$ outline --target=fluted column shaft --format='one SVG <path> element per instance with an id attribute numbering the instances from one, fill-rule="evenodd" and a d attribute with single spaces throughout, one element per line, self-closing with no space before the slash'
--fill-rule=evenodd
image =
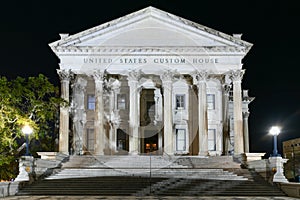
<path id="1" fill-rule="evenodd" d="M 95 83 L 95 99 L 96 103 L 95 108 L 95 118 L 94 122 L 95 140 L 94 154 L 97 155 L 104 155 L 105 143 L 105 139 L 104 120 L 104 111 L 103 92 L 103 84 L 104 72 L 100 71 L 96 71 L 93 75 Z"/>
<path id="2" fill-rule="evenodd" d="M 69 154 L 69 106 L 65 105 L 60 107 L 60 115 L 59 134 L 59 151 L 60 153 Z M 61 82 L 61 98 L 68 102 L 69 102 L 69 88 L 71 75 L 70 71 L 64 70 L 57 70 L 57 72 L 60 78 Z"/>
<path id="3" fill-rule="evenodd" d="M 139 146 L 139 98 L 138 81 L 140 76 L 140 72 L 135 71 L 131 71 L 130 73 L 129 71 L 128 77 L 129 93 L 130 102 L 129 103 L 129 125 L 130 129 L 129 140 L 129 153 L 133 155 L 134 155 L 138 154 Z"/>
<path id="4" fill-rule="evenodd" d="M 163 93 L 164 103 L 163 108 L 164 114 L 163 112 L 164 120 L 163 118 L 164 126 L 164 153 L 171 155 L 175 154 L 174 153 L 174 140 L 173 125 L 172 106 L 172 83 L 173 73 L 170 71 L 166 71 L 161 75 L 161 79 L 163 84 Z"/>
<path id="5" fill-rule="evenodd" d="M 223 153 L 224 155 L 228 155 L 229 149 L 230 136 L 229 133 L 229 127 L 228 110 L 228 103 L 229 97 L 230 85 L 226 84 L 224 84 L 223 87 Z"/>
<path id="6" fill-rule="evenodd" d="M 207 85 L 206 82 L 208 77 L 208 73 L 205 71 L 201 71 L 197 73 L 195 78 L 196 78 L 198 89 L 198 120 L 199 144 L 199 153 L 197 153 L 201 156 L 207 156 L 208 154 L 208 131 L 207 112 L 207 88 L 206 90 Z"/>
<path id="7" fill-rule="evenodd" d="M 243 115 L 243 124 L 244 140 L 244 151 L 245 153 L 249 153 L 249 133 L 248 122 L 249 112 L 244 112 Z"/>
<path id="8" fill-rule="evenodd" d="M 244 153 L 244 146 L 243 125 L 242 106 L 242 97 L 241 82 L 244 72 L 243 70 L 238 70 L 230 72 L 230 77 L 232 81 L 233 85 L 233 98 L 234 122 L 234 154 L 239 154 Z"/>

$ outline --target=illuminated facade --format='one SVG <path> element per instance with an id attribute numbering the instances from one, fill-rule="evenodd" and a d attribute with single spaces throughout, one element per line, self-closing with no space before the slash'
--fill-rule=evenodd
<path id="1" fill-rule="evenodd" d="M 253 45 L 241 39 L 241 34 L 228 35 L 152 7 L 148 7 L 131 14 L 73 35 L 60 34 L 61 39 L 49 45 L 60 60 L 58 72 L 61 80 L 61 91 L 62 97 L 70 102 L 70 107 L 61 107 L 60 112 L 60 122 L 59 151 L 65 153 L 103 155 L 128 154 L 145 154 L 151 151 L 156 154 L 181 155 L 222 155 L 230 153 L 239 154 L 249 152 L 248 117 L 249 113 L 248 104 L 253 100 L 241 86 L 244 71 L 242 67 L 242 60 Z"/>

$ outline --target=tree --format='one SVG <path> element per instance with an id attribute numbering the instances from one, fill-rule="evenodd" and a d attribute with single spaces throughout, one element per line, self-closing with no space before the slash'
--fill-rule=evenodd
<path id="1" fill-rule="evenodd" d="M 21 130 L 24 125 L 29 125 L 35 130 L 31 136 L 31 142 L 35 145 L 30 145 L 32 152 L 39 151 L 54 151 L 54 141 L 58 134 L 54 132 L 54 126 L 57 119 L 57 114 L 59 110 L 59 106 L 65 102 L 59 97 L 59 89 L 49 82 L 48 78 L 41 74 L 36 77 L 30 77 L 27 79 L 19 77 L 10 81 L 4 77 L 0 77 L 0 179 L 12 179 L 15 175 L 15 161 L 19 156 L 20 147 L 24 141 L 24 136 Z"/>

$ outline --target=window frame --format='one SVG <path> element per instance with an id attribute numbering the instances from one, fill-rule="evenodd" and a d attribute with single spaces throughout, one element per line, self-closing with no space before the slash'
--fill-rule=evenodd
<path id="1" fill-rule="evenodd" d="M 185 96 L 187 95 L 183 94 L 176 94 L 175 97 L 175 106 L 176 110 L 184 110 L 186 106 L 186 98 Z M 179 97 L 182 97 L 178 100 L 180 101 L 177 101 Z M 178 102 L 179 104 L 182 106 L 178 106 Z"/>
<path id="2" fill-rule="evenodd" d="M 207 139 L 208 143 L 208 151 L 216 151 L 216 129 L 208 129 L 208 135 Z M 210 142 L 214 143 L 213 144 L 213 149 L 210 149 Z M 213 137 L 211 140 L 210 136 L 212 132 L 213 133 Z"/>
<path id="3" fill-rule="evenodd" d="M 207 109 L 210 110 L 215 110 L 215 94 L 207 94 Z M 212 97 L 212 101 L 211 102 L 209 97 Z M 211 105 L 213 106 L 210 106 Z"/>
<path id="4" fill-rule="evenodd" d="M 95 147 L 94 142 L 95 144 L 95 135 L 93 134 L 95 134 L 94 130 L 95 132 L 94 128 L 88 128 L 86 129 L 87 131 L 86 140 L 87 150 L 90 151 L 94 151 Z M 92 139 L 90 139 L 90 135 L 93 135 Z"/>
<path id="5" fill-rule="evenodd" d="M 87 97 L 87 110 L 95 110 L 96 106 L 96 98 L 94 94 L 88 94 Z M 94 101 L 91 101 L 91 99 L 92 97 Z M 94 106 L 91 106 L 92 105 Z"/>
<path id="6" fill-rule="evenodd" d="M 127 95 L 123 93 L 119 93 L 118 95 L 117 93 L 117 101 L 116 99 L 117 103 L 117 110 L 126 110 L 127 106 L 126 107 L 127 99 Z M 124 102 L 122 102 L 118 99 L 122 99 L 120 100 L 124 99 Z M 119 106 L 122 105 L 123 105 L 123 107 Z M 125 98 L 120 98 L 123 97 Z"/>
<path id="7" fill-rule="evenodd" d="M 175 134 L 176 142 L 176 151 L 181 152 L 187 151 L 186 150 L 186 138 L 187 140 L 186 133 L 186 129 L 182 128 L 179 128 L 175 130 L 175 132 L 176 136 Z M 180 140 L 178 139 L 178 135 L 179 131 L 183 131 L 184 139 L 180 139 Z M 184 144 L 182 149 L 179 149 L 179 147 L 178 142 L 181 141 L 183 141 L 183 145 Z"/>

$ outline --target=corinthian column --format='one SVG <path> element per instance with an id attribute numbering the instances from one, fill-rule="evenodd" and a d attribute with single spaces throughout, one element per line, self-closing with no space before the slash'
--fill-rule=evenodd
<path id="1" fill-rule="evenodd" d="M 244 153 L 244 146 L 243 129 L 243 125 L 242 106 L 241 82 L 244 72 L 244 70 L 237 70 L 235 71 L 231 71 L 229 75 L 233 83 L 233 107 L 234 113 L 233 117 L 234 123 L 234 154 L 238 155 L 239 154 Z"/>
<path id="2" fill-rule="evenodd" d="M 130 91 L 129 92 L 129 99 L 130 97 L 129 105 L 130 103 L 129 112 L 129 126 L 130 130 L 129 139 L 129 153 L 133 155 L 137 155 L 138 154 L 139 146 L 139 120 L 140 122 L 139 115 L 139 98 L 138 81 L 140 77 L 140 71 L 136 71 L 132 70 L 134 71 L 130 71 L 127 78 L 128 78 L 128 83 Z"/>
<path id="3" fill-rule="evenodd" d="M 197 153 L 201 156 L 207 156 L 208 154 L 208 132 L 207 113 L 207 91 L 206 86 L 207 88 L 206 82 L 208 77 L 208 73 L 205 71 L 199 71 L 195 76 L 198 88 L 198 120 L 199 120 L 198 124 L 199 128 L 198 127 L 199 137 L 199 153 Z"/>
<path id="4" fill-rule="evenodd" d="M 87 82 L 84 78 L 80 77 L 77 77 L 75 82 L 72 86 L 73 90 L 73 103 L 72 101 L 73 109 L 72 107 L 73 115 L 73 122 L 74 126 L 73 139 L 73 148 L 75 152 L 75 154 L 80 155 L 83 153 L 83 136 L 84 128 L 86 121 L 86 116 L 84 103 L 86 84 L 87 86 Z"/>
<path id="5" fill-rule="evenodd" d="M 163 104 L 164 112 L 164 120 L 163 118 L 164 124 L 164 153 L 171 155 L 175 154 L 174 153 L 174 143 L 173 128 L 172 105 L 172 86 L 173 72 L 169 71 L 165 71 L 161 76 L 163 90 L 164 106 Z"/>
<path id="6" fill-rule="evenodd" d="M 60 115 L 59 134 L 59 152 L 66 154 L 69 154 L 69 107 L 66 105 L 64 105 L 60 107 Z M 68 102 L 69 100 L 69 88 L 71 75 L 70 71 L 66 70 L 57 70 L 57 72 L 60 78 L 61 84 L 61 98 Z"/>
<path id="7" fill-rule="evenodd" d="M 104 155 L 105 141 L 104 119 L 104 112 L 103 93 L 103 84 L 104 72 L 100 71 L 95 71 L 93 75 L 93 76 L 95 83 L 95 98 L 96 102 L 95 109 L 95 122 L 94 120 L 95 141 L 94 154 L 97 155 Z"/>
<path id="8" fill-rule="evenodd" d="M 244 112 L 243 115 L 243 123 L 244 139 L 244 149 L 245 153 L 249 153 L 249 133 L 248 122 L 249 112 Z"/>
<path id="9" fill-rule="evenodd" d="M 223 153 L 224 155 L 228 155 L 229 149 L 230 136 L 229 131 L 229 126 L 228 111 L 228 107 L 229 93 L 231 88 L 229 84 L 223 84 L 223 119 Z"/>

